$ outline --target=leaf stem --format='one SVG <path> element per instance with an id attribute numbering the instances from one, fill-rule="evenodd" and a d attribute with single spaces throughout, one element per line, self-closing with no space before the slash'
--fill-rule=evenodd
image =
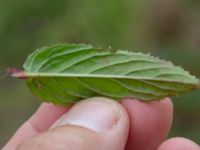
<path id="1" fill-rule="evenodd" d="M 14 67 L 9 67 L 8 69 L 7 67 L 7 72 L 13 77 L 21 79 L 27 79 L 27 76 L 25 72 L 18 69 Z"/>

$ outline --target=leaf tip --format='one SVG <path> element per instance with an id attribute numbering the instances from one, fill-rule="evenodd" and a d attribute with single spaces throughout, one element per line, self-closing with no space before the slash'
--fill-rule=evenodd
<path id="1" fill-rule="evenodd" d="M 26 73 L 25 72 L 18 69 L 14 67 L 9 67 L 6 69 L 9 74 L 13 77 L 15 77 L 21 79 L 26 79 L 27 77 Z"/>

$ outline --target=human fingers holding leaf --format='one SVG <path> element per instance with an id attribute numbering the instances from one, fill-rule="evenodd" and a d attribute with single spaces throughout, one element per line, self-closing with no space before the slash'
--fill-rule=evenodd
<path id="1" fill-rule="evenodd" d="M 168 99 L 157 102 L 144 103 L 136 100 L 127 99 L 122 101 L 122 105 L 112 100 L 105 98 L 92 98 L 75 104 L 72 108 L 66 108 L 50 105 L 52 104 L 43 104 L 39 109 L 16 133 L 4 148 L 3 150 L 14 150 L 17 146 L 17 150 L 23 150 L 27 149 L 34 150 L 52 150 L 119 150 L 155 150 L 160 146 L 159 150 L 174 150 L 181 147 L 185 150 L 199 150 L 199 146 L 191 141 L 184 139 L 173 139 L 165 141 L 171 125 L 172 119 L 172 102 Z"/>
<path id="2" fill-rule="evenodd" d="M 171 126 L 173 109 L 171 101 L 164 97 L 173 96 L 199 88 L 199 80 L 181 68 L 176 66 L 169 62 L 164 61 L 147 54 L 129 52 L 120 50 L 116 51 L 101 50 L 94 48 L 90 45 L 78 44 L 59 44 L 50 47 L 46 47 L 39 49 L 29 56 L 24 65 L 25 71 L 20 71 L 16 69 L 8 69 L 14 77 L 25 79 L 28 86 L 33 93 L 41 100 L 57 104 L 70 106 L 66 108 L 44 104 L 31 119 L 22 126 L 4 148 L 4 150 L 11 150 L 16 148 L 20 150 L 28 149 L 32 150 L 39 149 L 82 150 L 155 150 L 174 150 L 181 147 L 182 150 L 199 150 L 199 146 L 191 141 L 185 139 L 177 138 L 165 141 Z M 89 98 L 95 96 L 106 96 L 115 100 L 111 100 L 106 98 Z M 115 101 L 125 98 L 120 104 Z M 87 98 L 89 99 L 79 102 L 78 101 Z M 139 101 L 132 98 L 134 98 L 141 100 Z M 158 101 L 150 102 L 154 100 Z"/>

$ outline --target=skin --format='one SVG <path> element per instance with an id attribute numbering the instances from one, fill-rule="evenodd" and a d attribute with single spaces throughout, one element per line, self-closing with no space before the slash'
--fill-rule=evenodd
<path id="1" fill-rule="evenodd" d="M 41 105 L 34 115 L 20 127 L 3 149 L 4 150 L 60 150 L 179 150 L 177 149 L 186 150 L 200 150 L 199 145 L 185 138 L 177 138 L 167 139 L 168 133 L 171 127 L 173 114 L 173 104 L 169 98 L 159 101 L 146 103 L 133 99 L 124 99 L 121 103 L 105 98 L 99 97 L 95 97 L 80 102 L 71 107 L 63 107 L 45 103 Z"/>

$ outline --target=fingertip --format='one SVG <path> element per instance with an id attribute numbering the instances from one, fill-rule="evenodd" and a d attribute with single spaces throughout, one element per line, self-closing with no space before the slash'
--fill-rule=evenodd
<path id="1" fill-rule="evenodd" d="M 125 109 L 116 101 L 108 98 L 100 97 L 94 97 L 87 99 L 76 104 L 65 114 L 54 124 L 53 128 L 65 125 L 69 126 L 77 126 L 91 130 L 94 135 L 94 136 L 98 136 L 99 141 L 98 142 L 102 145 L 102 149 L 124 149 L 127 140 L 129 128 L 129 121 L 127 113 Z M 90 144 L 92 145 L 97 142 L 92 139 Z M 84 135 L 84 130 L 81 131 Z M 87 130 L 85 130 L 86 132 L 87 134 Z"/>
<path id="2" fill-rule="evenodd" d="M 130 129 L 128 141 L 127 146 L 127 150 L 131 149 L 144 150 L 153 150 L 161 144 L 165 139 L 168 134 L 170 128 L 172 123 L 173 113 L 173 106 L 172 101 L 168 98 L 167 98 L 157 101 L 148 102 L 144 102 L 134 99 L 125 99 L 121 102 L 124 107 L 128 113 L 130 121 Z"/>
<path id="3" fill-rule="evenodd" d="M 188 139 L 180 137 L 174 137 L 176 138 L 172 138 L 168 140 L 161 144 L 159 148 L 157 149 L 160 150 L 180 150 L 178 149 L 183 150 L 200 150 L 200 146 L 192 141 Z"/>
<path id="4" fill-rule="evenodd" d="M 129 119 L 126 110 L 116 101 L 108 98 L 100 97 L 93 97 L 82 101 L 76 104 L 65 114 L 54 124 L 52 128 L 64 125 L 72 125 L 79 126 L 92 130 L 101 134 L 102 138 L 104 141 L 104 143 L 109 143 L 105 145 L 109 145 L 113 146 L 117 145 L 124 146 L 126 142 L 128 136 L 129 126 Z"/>

